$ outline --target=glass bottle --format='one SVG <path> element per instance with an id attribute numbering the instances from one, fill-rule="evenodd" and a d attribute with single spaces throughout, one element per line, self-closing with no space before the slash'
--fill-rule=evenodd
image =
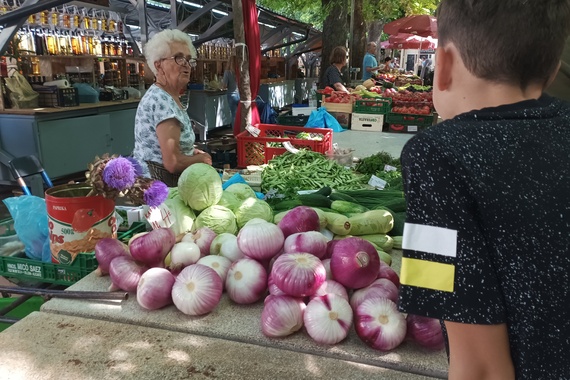
<path id="1" fill-rule="evenodd" d="M 79 28 L 81 24 L 80 23 L 80 16 L 78 14 L 74 14 L 72 19 L 73 21 L 73 27 L 74 29 L 78 29 Z"/>
<path id="2" fill-rule="evenodd" d="M 71 46 L 72 54 L 75 55 L 81 55 L 80 39 L 76 34 L 72 34 L 71 37 Z"/>
<path id="3" fill-rule="evenodd" d="M 42 26 L 46 26 L 49 25 L 49 11 L 45 10 L 41 12 L 40 13 L 40 23 Z"/>
<path id="4" fill-rule="evenodd" d="M 44 35 L 45 37 L 47 49 L 47 53 L 50 55 L 56 55 L 57 53 L 57 43 L 56 38 L 51 31 Z"/>

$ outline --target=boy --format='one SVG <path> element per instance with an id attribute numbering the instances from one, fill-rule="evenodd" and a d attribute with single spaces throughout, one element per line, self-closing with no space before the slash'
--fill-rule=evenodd
<path id="1" fill-rule="evenodd" d="M 413 137 L 405 146 L 401 156 L 408 209 L 403 241 L 404 254 L 401 271 L 401 311 L 441 319 L 447 335 L 450 379 L 570 379 L 570 179 L 570 104 L 541 94 L 558 71 L 560 56 L 570 27 L 570 0 L 442 0 L 438 10 L 439 47 L 435 58 L 434 101 L 437 111 L 445 121 Z"/>

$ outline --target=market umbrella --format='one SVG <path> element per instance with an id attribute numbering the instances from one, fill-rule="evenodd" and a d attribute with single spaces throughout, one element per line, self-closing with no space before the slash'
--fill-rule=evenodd
<path id="1" fill-rule="evenodd" d="M 396 35 L 400 33 L 404 33 L 416 35 L 424 37 L 437 37 L 437 20 L 435 17 L 428 15 L 415 15 L 411 16 L 408 16 L 391 22 L 384 25 L 383 31 L 388 34 L 392 35 Z"/>
<path id="2" fill-rule="evenodd" d="M 431 49 L 435 49 L 437 46 L 437 39 L 430 37 L 421 37 L 411 34 L 407 34 L 402 33 L 390 36 L 388 40 L 389 44 L 392 48 L 401 49 L 424 49 L 426 50 Z"/>

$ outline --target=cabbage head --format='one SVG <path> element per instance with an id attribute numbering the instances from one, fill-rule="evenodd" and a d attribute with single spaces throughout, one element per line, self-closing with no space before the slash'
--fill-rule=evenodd
<path id="1" fill-rule="evenodd" d="M 236 235 L 238 231 L 236 217 L 230 209 L 226 207 L 217 205 L 213 205 L 203 210 L 198 216 L 195 221 L 195 228 L 198 229 L 202 227 L 208 227 L 218 234 L 229 233 Z"/>
<path id="2" fill-rule="evenodd" d="M 256 196 L 255 192 L 253 190 L 248 184 L 244 183 L 234 183 L 226 188 L 225 191 L 228 192 L 232 193 L 242 200 L 242 201 L 247 199 L 251 197 L 255 198 Z"/>
<path id="3" fill-rule="evenodd" d="M 169 208 L 173 215 L 172 219 L 173 223 L 171 228 L 177 236 L 182 233 L 187 233 L 191 231 L 195 221 L 196 217 L 194 211 L 181 200 L 179 196 L 175 196 L 175 197 L 165 200 L 164 204 Z"/>
<path id="4" fill-rule="evenodd" d="M 258 199 L 254 197 L 250 197 L 245 200 L 235 212 L 237 220 L 237 224 L 240 229 L 251 219 L 257 218 L 273 223 L 273 212 L 271 208 L 268 203 L 262 200 Z"/>
<path id="5" fill-rule="evenodd" d="M 218 204 L 218 205 L 223 206 L 228 208 L 234 212 L 242 203 L 243 201 L 242 199 L 237 197 L 234 193 L 225 191 L 224 190 L 222 196 Z"/>
<path id="6" fill-rule="evenodd" d="M 178 192 L 181 199 L 191 208 L 196 211 L 201 211 L 209 207 L 218 203 L 222 195 L 223 190 L 221 177 L 213 167 L 207 164 L 201 163 L 197 163 L 191 165 L 184 170 L 181 175 L 178 182 Z"/>

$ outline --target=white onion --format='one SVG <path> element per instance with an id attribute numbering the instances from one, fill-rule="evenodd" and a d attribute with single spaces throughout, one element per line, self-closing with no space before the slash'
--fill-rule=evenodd
<path id="1" fill-rule="evenodd" d="M 220 277 L 224 284 L 230 265 L 231 267 L 231 261 L 227 258 L 223 256 L 212 255 L 208 255 L 198 260 L 197 264 L 205 265 L 213 269 Z"/>
<path id="2" fill-rule="evenodd" d="M 364 300 L 372 298 L 386 298 L 397 304 L 399 295 L 398 288 L 389 280 L 385 278 L 375 280 L 371 285 L 355 291 L 350 299 L 350 303 L 354 311 L 356 311 L 358 307 Z"/>
<path id="3" fill-rule="evenodd" d="M 232 263 L 246 256 L 244 254 L 239 248 L 237 242 L 237 236 L 230 233 L 222 233 L 215 238 L 212 242 L 210 249 L 210 255 L 220 255 L 228 258 Z"/>
<path id="4" fill-rule="evenodd" d="M 188 241 L 196 243 L 200 249 L 201 256 L 207 256 L 210 252 L 210 247 L 212 242 L 218 234 L 208 227 L 202 227 L 194 232 L 186 234 L 182 239 L 182 241 Z"/>
<path id="5" fill-rule="evenodd" d="M 295 233 L 287 237 L 284 242 L 283 248 L 285 253 L 309 253 L 321 259 L 325 256 L 327 248 L 327 240 L 325 236 L 317 231 L 307 231 L 305 232 Z"/>
<path id="6" fill-rule="evenodd" d="M 183 269 L 178 275 L 172 289 L 172 298 L 176 307 L 185 314 L 194 316 L 206 314 L 214 309 L 220 301 L 223 289 L 222 282 L 219 275 L 212 269 L 206 266 L 199 264 L 193 264 Z"/>
<path id="7" fill-rule="evenodd" d="M 402 343 L 406 336 L 406 320 L 403 314 L 398 311 L 395 303 L 385 298 L 372 298 L 366 300 L 360 304 L 356 311 L 355 329 L 359 338 L 372 348 L 383 351 L 388 351 L 395 348 Z"/>
<path id="8" fill-rule="evenodd" d="M 271 273 L 275 285 L 281 290 L 287 294 L 296 297 L 312 296 L 323 283 L 326 277 L 326 272 L 320 260 L 312 254 L 304 253 L 286 253 L 279 256 L 274 262 Z"/>
<path id="9" fill-rule="evenodd" d="M 169 266 L 172 271 L 176 272 L 189 265 L 194 264 L 200 259 L 201 255 L 200 249 L 197 244 L 187 241 L 181 241 L 181 242 L 174 244 L 170 253 L 170 264 Z"/>
<path id="10" fill-rule="evenodd" d="M 151 268 L 143 273 L 138 283 L 136 297 L 140 306 L 146 309 L 155 310 L 163 307 L 172 304 L 172 290 L 175 280 L 174 275 L 168 270 L 164 268 Z"/>
<path id="11" fill-rule="evenodd" d="M 335 294 L 342 297 L 348 301 L 349 299 L 346 289 L 343 285 L 333 280 L 326 280 L 317 290 L 311 299 L 316 297 L 323 296 L 327 294 Z"/>
<path id="12" fill-rule="evenodd" d="M 284 235 L 280 228 L 273 224 L 258 218 L 254 218 L 247 222 L 239 232 L 237 237 L 238 247 L 247 257 L 257 260 L 269 260 L 275 256 L 281 251 L 284 241 Z"/>
<path id="13" fill-rule="evenodd" d="M 306 307 L 303 301 L 289 296 L 268 296 L 265 301 L 261 317 L 261 327 L 263 334 L 269 337 L 283 337 L 291 334 L 299 330 L 303 324 L 303 312 Z"/>
<path id="14" fill-rule="evenodd" d="M 353 320 L 353 312 L 347 300 L 334 294 L 328 294 L 326 295 L 312 299 L 308 304 L 303 317 L 306 330 L 313 340 L 319 343 L 326 344 L 335 344 L 343 340 L 347 335 Z"/>
<path id="15" fill-rule="evenodd" d="M 227 274 L 225 284 L 228 296 L 235 302 L 239 304 L 249 304 L 258 301 L 262 296 L 266 289 L 267 279 L 267 275 L 266 271 L 261 264 L 254 260 L 246 257 L 235 262 L 231 265 Z"/>

